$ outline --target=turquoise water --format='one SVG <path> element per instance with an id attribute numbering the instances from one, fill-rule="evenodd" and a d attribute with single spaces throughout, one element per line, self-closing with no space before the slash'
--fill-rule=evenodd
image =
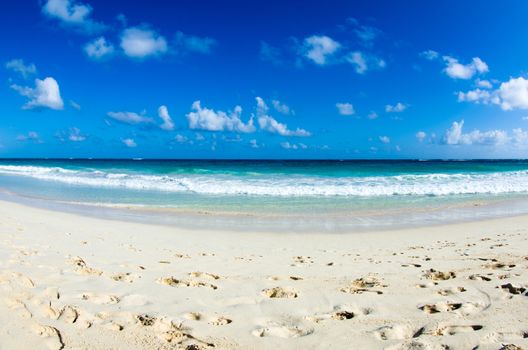
<path id="1" fill-rule="evenodd" d="M 521 160 L 497 161 L 289 161 L 132 160 L 0 160 L 0 188 L 22 198 L 59 203 L 114 208 L 133 208 L 143 213 L 181 222 L 183 215 L 206 215 L 242 223 L 243 217 L 267 221 L 298 223 L 323 221 L 325 226 L 380 226 L 397 223 L 411 223 L 494 216 L 525 212 L 525 201 L 528 197 L 528 161 Z"/>

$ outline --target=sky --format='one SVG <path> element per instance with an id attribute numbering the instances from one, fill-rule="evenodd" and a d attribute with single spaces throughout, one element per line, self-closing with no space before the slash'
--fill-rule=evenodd
<path id="1" fill-rule="evenodd" d="M 528 27 L 526 21 L 528 2 L 522 0 L 500 1 L 378 1 L 272 1 L 50 0 L 21 0 L 1 3 L 0 20 L 0 157 L 59 158 L 216 158 L 268 159 L 287 158 L 361 159 L 380 158 L 528 158 Z"/>

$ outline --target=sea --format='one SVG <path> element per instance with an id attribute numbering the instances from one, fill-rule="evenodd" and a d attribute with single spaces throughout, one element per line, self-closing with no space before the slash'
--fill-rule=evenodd
<path id="1" fill-rule="evenodd" d="M 433 225 L 517 215 L 528 213 L 528 160 L 230 160 L 64 159 L 0 159 L 0 199 L 18 202 L 39 207 L 114 219 L 180 226 L 192 229 L 233 229 L 251 232 L 270 231 L 315 232 L 353 232 Z"/>

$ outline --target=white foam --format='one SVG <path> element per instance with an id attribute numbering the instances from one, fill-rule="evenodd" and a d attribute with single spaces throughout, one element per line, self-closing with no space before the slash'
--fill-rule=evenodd
<path id="1" fill-rule="evenodd" d="M 488 173 L 454 174 L 438 174 L 355 177 L 325 177 L 294 175 L 242 176 L 212 174 L 206 175 L 148 175 L 88 170 L 73 170 L 56 167 L 2 165 L 0 169 L 0 174 L 25 177 L 77 186 L 86 186 L 98 188 L 119 188 L 136 190 L 223 195 L 286 196 L 348 196 L 369 197 L 407 195 L 440 196 L 462 194 L 495 194 L 528 192 L 528 171 L 519 171 Z"/>

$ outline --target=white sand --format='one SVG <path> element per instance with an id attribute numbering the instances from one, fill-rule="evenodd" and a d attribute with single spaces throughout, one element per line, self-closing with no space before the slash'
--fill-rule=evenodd
<path id="1" fill-rule="evenodd" d="M 0 349 L 176 349 L 180 348 L 305 349 L 470 349 L 516 349 L 507 343 L 528 349 L 528 268 L 528 217 L 522 217 L 388 232 L 335 234 L 303 234 L 188 231 L 167 227 L 103 220 L 37 209 L 0 201 Z"/>

